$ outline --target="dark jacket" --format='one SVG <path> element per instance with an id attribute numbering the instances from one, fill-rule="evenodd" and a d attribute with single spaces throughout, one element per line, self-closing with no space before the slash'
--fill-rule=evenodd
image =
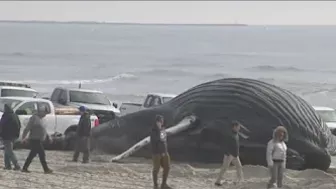
<path id="1" fill-rule="evenodd" d="M 3 139 L 4 140 L 13 140 L 19 137 L 20 133 L 21 125 L 20 121 L 18 117 L 13 111 L 9 105 L 8 107 L 7 103 L 4 107 L 4 112 L 1 118 L 0 123 L 0 135 Z"/>
<path id="2" fill-rule="evenodd" d="M 235 157 L 238 157 L 239 155 L 239 136 L 237 132 L 231 131 L 231 133 L 224 138 L 226 138 L 223 145 L 224 147 L 224 154 L 227 155 L 231 155 Z"/>
<path id="3" fill-rule="evenodd" d="M 155 125 L 152 129 L 150 136 L 150 140 L 152 148 L 152 154 L 158 154 L 167 153 L 167 134 L 165 130 L 163 129 L 158 129 Z"/>
<path id="4" fill-rule="evenodd" d="M 82 137 L 89 137 L 91 132 L 91 122 L 89 113 L 86 112 L 82 115 L 81 116 L 78 124 L 77 131 L 77 136 Z"/>

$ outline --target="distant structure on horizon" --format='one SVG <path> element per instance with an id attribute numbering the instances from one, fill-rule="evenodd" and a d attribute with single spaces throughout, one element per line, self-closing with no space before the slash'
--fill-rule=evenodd
<path id="1" fill-rule="evenodd" d="M 102 21 L 104 22 L 94 21 L 48 21 L 30 20 L 0 20 L 0 23 L 47 23 L 59 23 L 78 24 L 109 24 L 128 25 L 188 25 L 195 26 L 199 25 L 218 26 L 249 26 L 246 24 L 232 23 L 228 24 L 222 23 L 224 24 L 210 24 L 202 23 L 198 24 L 178 23 L 144 23 L 118 22 L 108 22 Z"/>

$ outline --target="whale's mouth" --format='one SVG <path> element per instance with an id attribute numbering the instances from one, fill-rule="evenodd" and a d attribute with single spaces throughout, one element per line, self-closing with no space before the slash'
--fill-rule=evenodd
<path id="1" fill-rule="evenodd" d="M 330 167 L 331 161 L 331 157 L 327 149 L 321 149 L 321 151 L 308 153 L 303 154 L 303 159 L 304 157 L 305 163 L 304 168 L 307 169 L 315 169 L 326 170 Z"/>
<path id="2" fill-rule="evenodd" d="M 304 160 L 304 169 L 314 169 L 327 170 L 329 167 L 331 163 L 331 157 L 327 148 L 324 148 L 306 138 L 302 138 L 298 137 L 294 138 L 293 137 L 289 139 L 288 144 L 292 149 L 296 150 L 296 151 Z"/>

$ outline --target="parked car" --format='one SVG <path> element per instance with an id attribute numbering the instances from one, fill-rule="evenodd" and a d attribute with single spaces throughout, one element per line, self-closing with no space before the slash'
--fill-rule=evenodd
<path id="1" fill-rule="evenodd" d="M 70 89 L 58 87 L 52 92 L 50 100 L 53 102 L 56 107 L 61 106 L 68 106 L 73 107 L 86 106 L 91 111 L 99 118 L 99 122 L 102 123 L 109 121 L 113 119 L 113 114 L 118 115 L 120 112 L 117 106 L 117 104 L 113 103 L 100 91 L 95 90 L 79 89 L 78 88 Z"/>
<path id="2" fill-rule="evenodd" d="M 155 93 L 151 93 L 149 94 L 148 94 L 142 104 L 136 103 L 122 103 L 120 107 L 120 115 L 124 115 L 138 111 L 144 109 L 152 107 L 163 104 L 169 101 L 178 95 L 173 94 Z"/>
<path id="3" fill-rule="evenodd" d="M 314 109 L 317 113 L 330 129 L 333 134 L 336 135 L 336 113 L 335 109 L 328 107 L 317 106 L 313 106 Z"/>
<path id="4" fill-rule="evenodd" d="M 37 97 L 38 93 L 36 90 L 32 89 L 30 85 L 21 83 L 11 82 L 0 82 L 0 97 L 14 96 L 23 97 Z"/>
<path id="5" fill-rule="evenodd" d="M 74 138 L 79 121 L 80 117 L 79 109 L 75 108 L 67 107 L 59 108 L 55 108 L 52 102 L 48 100 L 39 98 L 19 97 L 0 97 L 0 116 L 2 116 L 4 109 L 4 104 L 10 105 L 18 116 L 21 123 L 21 130 L 20 137 L 24 129 L 27 125 L 30 117 L 38 111 L 39 105 L 44 105 L 47 109 L 47 114 L 43 120 L 45 120 L 47 133 L 50 135 L 64 136 L 65 142 L 64 148 L 68 149 L 72 149 L 74 145 Z M 92 127 L 99 125 L 99 121 L 97 116 L 91 114 L 91 123 Z"/>

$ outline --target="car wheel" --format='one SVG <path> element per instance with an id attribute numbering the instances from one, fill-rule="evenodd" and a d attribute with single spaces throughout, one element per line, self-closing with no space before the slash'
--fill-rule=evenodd
<path id="1" fill-rule="evenodd" d="M 70 131 L 66 133 L 65 136 L 64 146 L 64 150 L 74 150 L 75 142 L 76 132 L 74 131 Z"/>

